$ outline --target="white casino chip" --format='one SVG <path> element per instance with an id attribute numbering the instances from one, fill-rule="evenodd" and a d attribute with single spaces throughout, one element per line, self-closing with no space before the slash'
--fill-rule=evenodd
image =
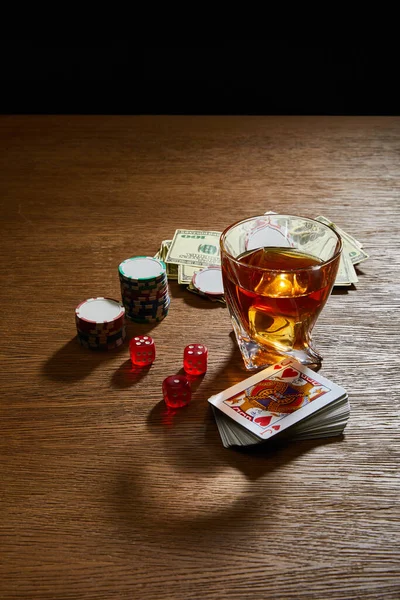
<path id="1" fill-rule="evenodd" d="M 76 310 L 76 314 L 78 318 L 97 323 L 106 323 L 115 321 L 117 318 L 122 316 L 125 312 L 124 307 L 118 302 L 112 299 L 100 297 L 89 299 L 79 305 Z"/>
<path id="2" fill-rule="evenodd" d="M 142 281 L 159 277 L 165 273 L 165 264 L 160 260 L 150 257 L 140 256 L 138 257 L 131 258 L 122 262 L 120 266 L 120 271 L 125 277 L 137 280 Z"/>
<path id="3" fill-rule="evenodd" d="M 249 234 L 246 246 L 246 251 L 254 250 L 265 247 L 290 247 L 291 245 L 284 231 L 280 231 L 270 226 L 266 225 L 259 228 Z"/>
<path id="4" fill-rule="evenodd" d="M 209 267 L 194 273 L 192 281 L 197 290 L 208 295 L 223 295 L 224 291 L 221 267 Z"/>

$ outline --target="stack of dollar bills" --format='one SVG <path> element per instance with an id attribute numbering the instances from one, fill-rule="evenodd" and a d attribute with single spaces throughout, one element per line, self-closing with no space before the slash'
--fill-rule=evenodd
<path id="1" fill-rule="evenodd" d="M 176 229 L 173 239 L 162 240 L 160 248 L 154 256 L 166 262 L 168 280 L 177 280 L 179 284 L 186 286 L 188 291 L 202 295 L 193 284 L 193 275 L 200 270 L 212 266 L 221 266 L 219 243 L 221 232 L 215 231 Z M 370 256 L 363 250 L 363 244 L 324 216 L 316 216 L 317 220 L 333 228 L 342 237 L 343 249 L 337 275 L 334 286 L 351 286 L 359 281 L 354 266 L 365 260 Z M 223 298 L 207 297 L 213 301 L 225 302 Z M 272 210 L 265 214 L 271 214 Z"/>
<path id="2" fill-rule="evenodd" d="M 332 222 L 327 218 L 323 216 L 317 216 L 315 219 L 333 228 L 340 236 L 342 240 L 343 247 L 337 275 L 335 282 L 335 286 L 350 286 L 358 282 L 358 278 L 354 266 L 369 258 L 369 256 L 363 249 L 363 244 Z"/>
<path id="3" fill-rule="evenodd" d="M 188 291 L 205 297 L 211 301 L 225 303 L 224 297 L 214 297 L 208 296 L 197 289 L 193 282 L 193 277 L 195 273 L 205 268 L 210 267 L 221 266 L 219 243 L 221 232 L 213 231 L 191 230 L 177 229 L 172 240 L 162 240 L 160 248 L 155 256 L 166 263 L 168 280 L 177 280 L 179 284 L 186 286 Z"/>

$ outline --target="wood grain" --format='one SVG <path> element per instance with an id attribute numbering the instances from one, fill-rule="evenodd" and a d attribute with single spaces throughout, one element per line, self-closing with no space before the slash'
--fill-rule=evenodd
<path id="1" fill-rule="evenodd" d="M 399 280 L 400 118 L 344 117 L 190 117 L 70 116 L 0 116 L 1 287 L 2 375 L 1 414 L 1 537 L 0 594 L 1 599 L 89 599 L 248 600 L 272 598 L 293 599 L 396 599 L 400 596 L 399 555 Z M 331 296 L 313 335 L 324 358 L 322 373 L 347 389 L 353 410 L 343 439 L 296 443 L 246 453 L 223 449 L 206 398 L 246 376 L 225 307 L 206 302 L 171 283 L 172 302 L 169 317 L 150 331 L 157 343 L 158 358 L 148 373 L 131 373 L 127 347 L 108 355 L 93 354 L 80 347 L 75 340 L 74 307 L 83 299 L 101 294 L 119 298 L 118 263 L 130 255 L 155 253 L 162 239 L 170 238 L 177 227 L 221 230 L 237 219 L 271 210 L 314 216 L 324 214 L 362 241 L 371 258 L 360 266 L 357 287 Z M 209 348 L 209 371 L 196 387 L 191 406 L 172 417 L 165 411 L 161 396 L 161 380 L 181 369 L 183 347 L 190 342 L 204 342 Z M 129 336 L 151 328 L 129 325 Z"/>

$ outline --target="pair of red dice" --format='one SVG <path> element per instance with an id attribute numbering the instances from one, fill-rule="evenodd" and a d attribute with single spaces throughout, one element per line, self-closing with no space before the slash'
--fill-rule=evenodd
<path id="1" fill-rule="evenodd" d="M 154 361 L 156 357 L 156 350 L 154 341 L 152 337 L 145 335 L 143 336 L 137 336 L 131 339 L 130 344 L 130 354 L 132 363 L 137 366 L 150 366 Z M 198 344 L 190 344 L 184 348 L 183 366 L 186 373 L 190 375 L 200 375 L 205 373 L 207 369 L 207 362 L 208 352 L 206 346 Z"/>
<path id="2" fill-rule="evenodd" d="M 165 379 L 162 386 L 164 399 L 168 407 L 175 408 L 185 406 L 191 401 L 191 390 L 190 383 L 187 377 L 183 375 L 172 375 Z M 154 341 L 151 336 L 136 336 L 130 340 L 130 354 L 132 363 L 136 366 L 144 367 L 149 366 L 154 362 L 156 355 L 156 351 Z M 205 373 L 207 369 L 208 352 L 207 347 L 201 344 L 190 344 L 184 348 L 183 364 L 184 370 L 189 375 L 201 375 Z"/>

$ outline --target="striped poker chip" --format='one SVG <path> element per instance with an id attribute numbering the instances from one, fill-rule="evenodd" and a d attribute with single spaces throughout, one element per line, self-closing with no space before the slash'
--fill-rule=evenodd
<path id="1" fill-rule="evenodd" d="M 138 286 L 128 282 L 120 278 L 120 284 L 122 289 L 128 292 L 136 293 L 137 294 L 142 293 L 143 295 L 147 295 L 156 294 L 160 291 L 164 289 L 167 283 L 167 279 L 159 283 L 145 286 Z"/>
<path id="2" fill-rule="evenodd" d="M 128 315 L 128 318 L 134 322 L 141 324 L 155 323 L 160 322 L 164 319 L 166 315 L 159 317 L 146 317 L 142 318 L 132 315 L 133 316 Z"/>
<path id="3" fill-rule="evenodd" d="M 130 309 L 152 309 L 152 310 L 169 304 L 170 303 L 170 299 L 169 297 L 164 300 L 160 302 L 159 301 L 151 302 L 135 302 L 133 301 L 125 304 L 126 311 Z"/>
<path id="4" fill-rule="evenodd" d="M 137 290 L 128 289 L 122 286 L 121 287 L 121 295 L 127 298 L 148 299 L 156 299 L 165 295 L 169 293 L 168 284 L 156 290 L 151 291 L 151 293 L 145 292 L 145 294 L 142 290 L 136 291 Z"/>
<path id="5" fill-rule="evenodd" d="M 142 293 L 145 295 L 155 294 L 159 291 L 164 289 L 167 284 L 167 278 L 160 282 L 159 283 L 145 286 L 138 286 L 124 280 L 124 279 L 120 278 L 120 282 L 121 288 L 129 292 L 136 293 Z"/>
<path id="6" fill-rule="evenodd" d="M 79 333 L 78 334 L 78 339 L 80 342 L 84 342 L 91 348 L 110 348 L 116 344 L 118 345 L 125 340 L 127 334 L 121 335 L 118 339 L 108 340 L 103 340 L 88 338 Z"/>
<path id="7" fill-rule="evenodd" d="M 125 306 L 125 307 L 129 306 L 130 307 L 136 307 L 141 308 L 139 307 L 152 308 L 162 306 L 170 302 L 170 300 L 169 296 L 167 296 L 163 299 L 151 301 L 140 301 L 130 300 L 128 301 L 124 300 Z"/>
<path id="8" fill-rule="evenodd" d="M 154 294 L 143 294 L 140 292 L 136 293 L 131 291 L 126 291 L 121 288 L 121 296 L 127 300 L 131 299 L 134 300 L 144 300 L 142 301 L 151 300 L 156 300 L 163 297 L 169 293 L 169 291 L 167 287 L 162 290 L 158 291 Z"/>
<path id="9" fill-rule="evenodd" d="M 125 327 L 119 331 L 114 333 L 111 335 L 88 335 L 78 330 L 78 336 L 82 339 L 91 343 L 94 345 L 101 344 L 111 344 L 122 338 L 124 338 L 126 334 Z"/>
<path id="10" fill-rule="evenodd" d="M 130 317 L 134 316 L 141 317 L 153 317 L 166 315 L 169 309 L 170 303 L 169 303 L 161 307 L 144 309 L 146 308 L 136 309 L 138 308 L 132 308 L 126 312 L 126 315 Z"/>
<path id="11" fill-rule="evenodd" d="M 105 344 L 98 344 L 94 345 L 78 336 L 79 343 L 84 347 L 91 350 L 106 351 L 115 350 L 122 346 L 125 340 L 125 337 L 120 339 L 113 343 Z"/>
<path id="12" fill-rule="evenodd" d="M 192 280 L 194 287 L 200 292 L 209 296 L 220 296 L 224 294 L 224 290 L 222 276 L 222 269 L 218 266 L 211 266 L 194 273 Z"/>
<path id="13" fill-rule="evenodd" d="M 170 304 L 170 298 L 168 297 L 161 301 L 145 302 L 139 302 L 131 301 L 125 304 L 126 311 L 130 309 L 134 309 L 141 310 L 139 309 L 148 310 L 152 310 L 157 309 Z"/>
<path id="14" fill-rule="evenodd" d="M 132 316 L 132 315 L 137 316 L 160 316 L 164 314 L 168 311 L 169 307 L 169 305 L 167 305 L 167 306 L 157 310 L 132 310 L 127 313 L 127 315 Z"/>
<path id="15" fill-rule="evenodd" d="M 80 331 L 77 332 L 78 336 L 83 339 L 94 344 L 99 343 L 113 343 L 121 338 L 125 338 L 126 334 L 125 325 L 120 331 L 110 336 L 102 336 L 104 335 L 98 336 L 88 335 Z"/>
<path id="16" fill-rule="evenodd" d="M 167 296 L 163 299 L 150 301 L 138 301 L 130 299 L 128 300 L 124 298 L 123 301 L 126 310 L 127 310 L 131 307 L 157 307 L 162 306 L 169 303 L 170 302 L 170 298 L 171 297 Z"/>
<path id="17" fill-rule="evenodd" d="M 161 320 L 167 316 L 168 314 L 168 310 L 158 313 L 151 313 L 147 314 L 137 313 L 129 313 L 126 317 L 132 320 L 154 320 L 156 319 Z"/>
<path id="18" fill-rule="evenodd" d="M 124 301 L 129 302 L 131 301 L 136 302 L 147 302 L 162 301 L 169 296 L 167 288 L 164 292 L 154 296 L 153 295 L 149 296 L 137 295 L 131 293 L 121 292 L 121 295 Z"/>
<path id="19" fill-rule="evenodd" d="M 140 294 L 146 296 L 152 295 L 156 295 L 163 292 L 168 286 L 168 282 L 167 277 L 161 282 L 156 285 L 141 287 L 135 286 L 128 283 L 120 278 L 120 284 L 121 290 L 125 291 L 125 292 L 134 294 L 138 295 Z"/>
<path id="20" fill-rule="evenodd" d="M 121 330 L 124 325 L 125 319 L 119 327 L 116 323 L 113 327 L 98 327 L 94 326 L 93 328 L 90 324 L 85 323 L 76 319 L 76 328 L 83 333 L 90 335 L 111 335 Z"/>
<path id="21" fill-rule="evenodd" d="M 86 348 L 93 350 L 107 351 L 116 349 L 122 346 L 125 340 L 125 337 L 119 339 L 114 342 L 110 343 L 97 343 L 95 344 L 79 336 L 78 335 L 78 340 L 81 345 Z"/>

